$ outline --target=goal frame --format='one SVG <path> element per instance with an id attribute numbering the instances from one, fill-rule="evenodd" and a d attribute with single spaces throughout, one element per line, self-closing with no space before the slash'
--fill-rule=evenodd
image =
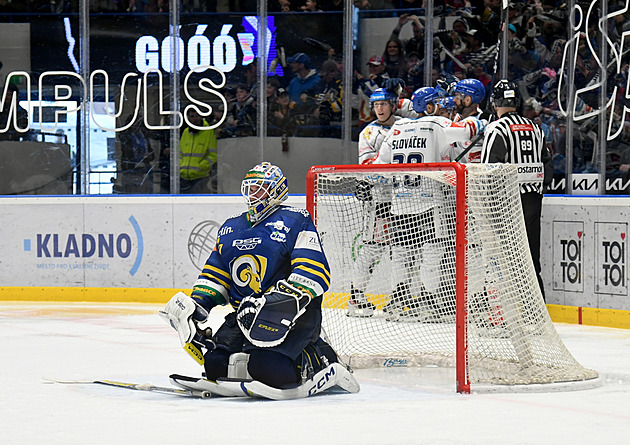
<path id="1" fill-rule="evenodd" d="M 379 172 L 394 172 L 402 170 L 437 171 L 451 171 L 456 177 L 455 194 L 455 210 L 456 216 L 455 227 L 456 237 L 455 262 L 456 276 L 455 280 L 456 310 L 455 320 L 456 326 L 455 357 L 456 389 L 458 393 L 470 393 L 471 384 L 468 367 L 467 321 L 468 273 L 466 264 L 468 231 L 468 217 L 466 193 L 468 171 L 465 165 L 455 162 L 443 162 L 439 163 L 385 164 L 345 165 L 324 165 L 311 167 L 307 173 L 306 194 L 306 202 L 307 208 L 317 228 L 317 204 L 315 183 L 319 174 L 338 172 L 358 172 L 362 173 Z"/>

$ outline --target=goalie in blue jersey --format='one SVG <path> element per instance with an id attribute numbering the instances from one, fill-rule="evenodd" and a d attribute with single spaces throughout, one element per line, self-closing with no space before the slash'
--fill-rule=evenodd
<path id="1" fill-rule="evenodd" d="M 183 346 L 205 369 L 207 380 L 214 380 L 224 377 L 246 377 L 274 388 L 294 388 L 305 383 L 338 361 L 335 352 L 320 336 L 322 316 L 321 297 L 330 286 L 330 269 L 314 224 L 307 210 L 282 205 L 288 195 L 288 183 L 280 168 L 264 161 L 248 171 L 242 183 L 241 191 L 248 208 L 247 212 L 229 219 L 220 228 L 215 246 L 194 285 L 191 298 L 181 292 L 174 296 L 161 313 L 177 331 Z M 228 304 L 234 308 L 214 335 L 203 329 L 209 311 L 215 306 Z"/>

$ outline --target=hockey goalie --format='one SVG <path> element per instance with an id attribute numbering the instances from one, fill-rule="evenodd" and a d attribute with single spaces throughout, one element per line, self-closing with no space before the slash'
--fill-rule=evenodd
<path id="1" fill-rule="evenodd" d="M 288 398 L 305 397 L 336 386 L 350 392 L 357 392 L 359 387 L 350 370 L 341 364 L 335 352 L 321 336 L 321 297 L 330 285 L 330 269 L 318 234 L 308 211 L 283 205 L 288 195 L 287 181 L 280 168 L 264 161 L 247 172 L 241 190 L 249 211 L 227 220 L 220 229 L 216 245 L 194 285 L 191 298 L 180 292 L 170 300 L 161 314 L 177 331 L 182 345 L 205 370 L 205 383 L 210 391 L 223 384 L 223 389 L 231 387 L 228 378 L 240 378 L 236 393 L 273 398 Z M 214 334 L 206 329 L 208 312 L 216 306 L 228 304 L 234 308 Z M 228 395 L 229 391 L 216 390 L 219 395 Z"/>

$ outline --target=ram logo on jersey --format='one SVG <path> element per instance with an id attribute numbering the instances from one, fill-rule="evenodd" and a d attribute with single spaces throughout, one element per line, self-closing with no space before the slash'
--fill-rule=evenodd
<path id="1" fill-rule="evenodd" d="M 408 139 L 396 140 L 392 141 L 392 149 L 406 149 L 415 148 L 426 149 L 427 138 L 414 136 L 414 137 Z"/>
<path id="2" fill-rule="evenodd" d="M 267 258 L 259 255 L 243 255 L 234 260 L 231 267 L 231 274 L 233 282 L 237 287 L 240 294 L 246 296 L 250 296 L 256 294 L 261 294 L 263 290 L 261 285 L 267 268 Z"/>
<path id="3" fill-rule="evenodd" d="M 238 249 L 239 250 L 250 250 L 254 249 L 257 245 L 262 243 L 262 239 L 259 237 L 254 237 L 256 238 L 251 238 L 243 240 L 237 239 L 234 240 L 232 245 Z"/>

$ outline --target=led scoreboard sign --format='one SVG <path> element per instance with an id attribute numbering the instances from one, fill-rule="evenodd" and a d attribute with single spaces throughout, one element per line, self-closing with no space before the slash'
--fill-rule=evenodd
<path id="1" fill-rule="evenodd" d="M 142 103 L 147 111 L 150 98 L 147 88 L 157 82 L 160 91 L 158 108 L 161 117 L 174 116 L 173 120 L 166 124 L 151 123 L 145 112 L 144 123 L 147 128 L 156 130 L 180 127 L 184 124 L 198 128 L 188 121 L 186 110 L 193 108 L 204 117 L 213 113 L 210 97 L 223 103 L 224 116 L 213 123 L 210 128 L 215 128 L 222 124 L 228 107 L 221 90 L 227 83 L 226 74 L 239 75 L 241 68 L 255 62 L 258 50 L 257 45 L 258 18 L 254 16 L 218 16 L 222 22 L 210 24 L 198 23 L 180 26 L 176 38 L 169 36 L 168 16 L 128 16 L 91 17 L 90 48 L 90 74 L 81 73 L 78 60 L 77 31 L 69 18 L 62 18 L 64 51 L 50 51 L 51 43 L 60 44 L 59 17 L 53 27 L 34 25 L 32 40 L 33 52 L 32 71 L 40 73 L 38 79 L 32 79 L 30 72 L 20 71 L 9 73 L 6 79 L 7 84 L 17 78 L 26 78 L 27 102 L 31 101 L 31 85 L 38 83 L 39 99 L 35 102 L 77 99 L 77 107 L 54 110 L 54 120 L 47 124 L 41 116 L 43 107 L 39 107 L 40 113 L 39 120 L 43 130 L 54 132 L 62 115 L 77 112 L 88 102 L 100 101 L 105 103 L 105 112 L 112 118 L 120 117 L 126 104 L 123 99 L 130 83 L 137 83 L 135 107 L 132 120 L 122 127 L 106 128 L 95 119 L 91 108 L 92 121 L 100 128 L 109 131 L 125 131 L 136 121 Z M 166 111 L 163 94 L 163 76 L 176 71 L 184 73 L 183 93 L 189 105 L 182 111 Z M 268 64 L 276 57 L 276 32 L 273 16 L 268 16 L 265 36 Z M 119 86 L 121 91 L 118 106 L 110 105 L 110 83 Z M 17 110 L 15 102 L 9 109 L 9 119 L 19 132 L 26 132 L 30 127 L 18 128 L 17 123 Z M 48 39 L 38 34 L 44 29 L 53 30 Z M 148 28 L 162 30 L 162 33 L 142 33 Z M 277 66 L 273 74 L 282 75 L 282 66 Z M 152 26 L 148 26 L 147 21 L 153 21 Z M 178 57 L 172 57 L 175 50 Z M 130 21 L 136 25 L 129 27 Z M 223 22 L 232 19 L 233 23 Z"/>
<path id="2" fill-rule="evenodd" d="M 43 130 L 53 132 L 65 114 L 75 113 L 89 105 L 92 123 L 105 131 L 126 131 L 144 111 L 145 128 L 160 130 L 180 127 L 185 123 L 195 127 L 187 121 L 187 109 L 195 108 L 203 117 L 213 114 L 213 104 L 224 103 L 224 114 L 227 107 L 222 91 L 226 84 L 241 83 L 245 68 L 254 63 L 258 54 L 258 17 L 232 14 L 183 14 L 176 33 L 170 33 L 168 14 L 94 14 L 89 17 L 89 68 L 80 67 L 79 16 L 37 16 L 31 22 L 31 69 L 6 74 L 5 83 L 18 81 L 24 88 L 29 109 L 39 109 L 39 116 L 34 116 Z M 269 67 L 277 55 L 278 39 L 288 55 L 308 51 L 315 65 L 328 57 L 327 51 L 322 51 L 322 43 L 312 38 L 313 36 L 327 41 L 323 46 L 341 49 L 343 14 L 282 14 L 268 17 L 264 34 L 266 58 Z M 168 91 L 168 82 L 163 79 L 175 71 L 181 74 L 183 102 L 188 104 L 183 111 L 168 111 L 169 107 L 164 98 Z M 92 108 L 96 102 L 105 105 L 101 109 L 115 122 L 132 113 L 132 119 L 122 127 L 107 128 L 95 118 Z M 37 107 L 37 103 L 76 103 L 74 107 L 58 107 L 52 119 L 42 119 L 42 106 Z M 27 132 L 27 128 L 17 128 L 17 110 L 15 102 L 9 106 L 9 119 L 18 132 Z M 284 76 L 280 63 L 267 75 Z M 147 116 L 147 110 L 159 110 L 159 116 Z M 158 87 L 158 101 L 148 91 Z M 214 120 L 212 127 L 220 126 L 224 119 Z M 313 49 L 312 40 L 321 44 Z"/>

